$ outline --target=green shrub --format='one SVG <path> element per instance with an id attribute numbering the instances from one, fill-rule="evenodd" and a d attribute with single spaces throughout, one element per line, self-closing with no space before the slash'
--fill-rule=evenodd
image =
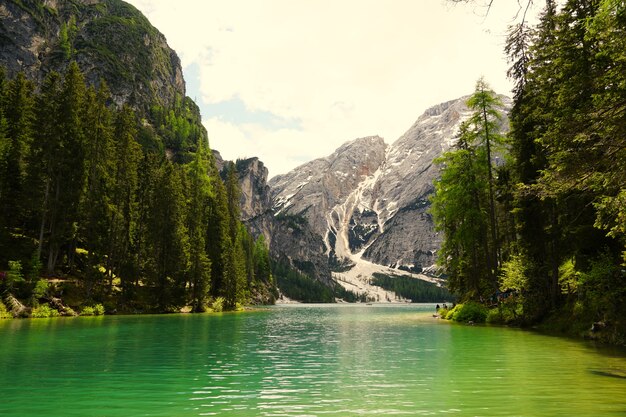
<path id="1" fill-rule="evenodd" d="M 459 304 L 457 305 L 451 309 L 448 309 L 448 310 L 445 317 L 448 320 L 454 320 L 454 318 L 455 314 L 459 311 L 461 304 Z"/>
<path id="2" fill-rule="evenodd" d="M 93 306 L 94 314 L 97 316 L 104 315 L 105 313 L 105 309 L 103 305 L 101 304 L 97 304 Z"/>
<path id="3" fill-rule="evenodd" d="M 91 306 L 86 306 L 82 308 L 80 314 L 82 316 L 94 316 L 95 314 L 94 308 Z"/>
<path id="4" fill-rule="evenodd" d="M 49 282 L 45 280 L 41 279 L 36 282 L 35 288 L 33 290 L 33 297 L 37 299 L 40 299 L 45 297 L 47 293 L 49 288 Z"/>
<path id="5" fill-rule="evenodd" d="M 105 311 L 104 306 L 101 304 L 96 304 L 92 306 L 84 306 L 81 310 L 80 315 L 83 316 L 97 316 L 104 315 Z"/>
<path id="6" fill-rule="evenodd" d="M 486 318 L 486 322 L 492 324 L 509 324 L 519 322 L 522 315 L 522 305 L 515 302 L 508 302 L 504 301 L 499 307 L 493 308 L 489 310 Z"/>
<path id="7" fill-rule="evenodd" d="M 439 314 L 440 318 L 445 319 L 447 315 L 450 310 L 446 308 L 441 307 L 437 310 L 437 314 Z"/>
<path id="8" fill-rule="evenodd" d="M 452 312 L 452 320 L 460 322 L 465 322 L 484 323 L 488 315 L 488 311 L 486 307 L 481 304 L 471 301 L 463 304 L 459 304 L 447 314 L 447 319 Z"/>
<path id="9" fill-rule="evenodd" d="M 46 318 L 57 317 L 60 315 L 58 311 L 57 310 L 52 308 L 47 304 L 42 304 L 32 309 L 31 316 L 33 318 Z"/>
<path id="10" fill-rule="evenodd" d="M 616 261 L 607 250 L 599 255 L 596 259 L 591 260 L 591 267 L 588 271 L 580 273 L 579 278 L 578 296 L 585 307 L 586 312 L 591 320 L 606 320 L 615 315 L 614 319 L 619 320 L 623 315 L 618 314 L 623 307 L 623 289 L 622 284 L 624 276 Z"/>
<path id="11" fill-rule="evenodd" d="M 12 316 L 10 312 L 9 313 L 6 307 L 2 301 L 0 301 L 0 319 L 5 319 L 12 318 Z"/>
<path id="12" fill-rule="evenodd" d="M 578 287 L 580 274 L 576 269 L 575 264 L 573 259 L 567 259 L 559 268 L 559 283 L 561 290 L 562 294 L 574 294 L 578 291 Z"/>
<path id="13" fill-rule="evenodd" d="M 505 323 L 504 316 L 499 308 L 491 308 L 493 309 L 489 309 L 486 319 L 486 323 L 495 324 L 503 324 Z"/>
<path id="14" fill-rule="evenodd" d="M 9 269 L 7 272 L 6 280 L 9 290 L 13 290 L 17 284 L 24 281 L 24 278 L 22 272 L 22 266 L 20 261 L 8 261 Z"/>
<path id="15" fill-rule="evenodd" d="M 225 301 L 223 297 L 217 297 L 211 304 L 211 309 L 215 312 L 221 312 L 223 311 L 224 301 Z"/>
<path id="16" fill-rule="evenodd" d="M 38 278 L 43 267 L 42 263 L 38 256 L 36 251 L 31 258 L 29 262 L 28 268 L 29 270 L 27 276 L 29 280 L 34 280 Z"/>
<path id="17" fill-rule="evenodd" d="M 508 261 L 503 264 L 502 269 L 502 275 L 500 281 L 500 287 L 502 291 L 512 290 L 521 293 L 528 287 L 528 272 L 531 262 L 523 255 L 513 255 Z"/>

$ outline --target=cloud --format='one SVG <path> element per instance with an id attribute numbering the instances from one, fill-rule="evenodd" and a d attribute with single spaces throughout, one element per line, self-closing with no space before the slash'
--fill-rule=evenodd
<path id="1" fill-rule="evenodd" d="M 486 18 L 482 9 L 466 5 L 453 6 L 446 1 L 301 0 L 236 1 L 198 0 L 131 0 L 166 36 L 170 45 L 179 53 L 185 68 L 193 68 L 199 77 L 198 91 L 187 91 L 199 101 L 212 146 L 229 159 L 246 156 L 259 156 L 269 168 L 272 175 L 283 173 L 308 160 L 329 154 L 344 142 L 358 137 L 379 134 L 389 143 L 397 139 L 428 106 L 471 93 L 477 79 L 483 75 L 499 93 L 509 93 L 510 85 L 505 76 L 507 66 L 503 51 L 505 28 L 516 12 L 516 2 L 496 2 Z"/>

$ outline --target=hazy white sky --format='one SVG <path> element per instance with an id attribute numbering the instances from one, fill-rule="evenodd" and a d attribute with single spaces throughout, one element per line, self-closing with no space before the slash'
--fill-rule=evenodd
<path id="1" fill-rule="evenodd" d="M 329 154 L 346 141 L 363 136 L 380 135 L 390 144 L 407 130 L 425 109 L 433 105 L 471 93 L 478 78 L 483 75 L 498 93 L 509 94 L 511 85 L 506 76 L 507 63 L 503 51 L 506 29 L 518 10 L 517 0 L 497 0 L 486 17 L 485 9 L 475 5 L 455 5 L 442 0 L 127 0 L 143 12 L 166 37 L 169 44 L 181 57 L 188 93 L 200 106 L 212 147 L 228 159 L 258 156 L 270 170 L 270 176 L 283 173 L 309 160 Z"/>

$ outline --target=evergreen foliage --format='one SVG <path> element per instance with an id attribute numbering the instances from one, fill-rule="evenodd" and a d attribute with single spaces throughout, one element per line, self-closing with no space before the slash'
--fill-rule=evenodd
<path id="1" fill-rule="evenodd" d="M 225 183 L 220 179 L 195 104 L 188 98 L 178 100 L 172 109 L 153 108 L 150 121 L 140 118 L 128 105 L 114 107 L 106 83 L 102 81 L 97 90 L 87 85 L 77 65 L 72 62 L 63 75 L 51 71 L 38 89 L 21 74 L 8 81 L 0 72 L 0 233 L 0 271 L 8 271 L 0 284 L 0 290 L 37 305 L 39 300 L 50 301 L 31 313 L 48 317 L 49 309 L 59 305 L 60 289 L 39 277 L 62 277 L 66 294 L 77 294 L 73 306 L 107 304 L 107 311 L 177 311 L 187 305 L 194 311 L 204 311 L 212 304 L 222 304 L 226 310 L 251 302 L 252 290 L 267 293 L 263 288 L 274 288 L 269 252 L 263 239 L 254 240 L 240 220 L 237 176 L 233 165 Z M 102 310 L 89 307 L 98 315 Z"/>
<path id="2" fill-rule="evenodd" d="M 489 319 L 533 323 L 553 317 L 555 322 L 563 322 L 558 317 L 570 317 L 561 327 L 575 332 L 586 327 L 587 335 L 621 343 L 626 339 L 626 314 L 623 301 L 626 290 L 626 70 L 626 5 L 618 0 L 568 0 L 558 7 L 555 1 L 548 0 L 536 27 L 523 23 L 511 28 L 505 49 L 511 64 L 509 75 L 515 83 L 514 102 L 511 112 L 507 163 L 495 170 L 492 180 L 485 180 L 484 171 L 477 170 L 479 148 L 468 148 L 462 128 L 458 148 L 441 157 L 443 171 L 433 203 L 433 213 L 439 228 L 445 235 L 440 261 L 450 275 L 450 288 L 466 300 L 471 299 L 498 306 Z M 490 218 L 489 199 L 495 203 L 495 223 Z M 493 270 L 499 278 L 499 285 L 491 285 Z M 489 192 L 485 184 L 493 184 L 493 192 Z"/>
<path id="3" fill-rule="evenodd" d="M 372 284 L 394 292 L 400 296 L 409 299 L 415 303 L 450 301 L 455 299 L 445 287 L 440 287 L 435 284 L 419 279 L 402 276 L 390 276 L 378 273 L 375 273 L 371 282 Z"/>
<path id="4" fill-rule="evenodd" d="M 479 298 L 481 294 L 495 291 L 501 250 L 496 217 L 496 209 L 493 149 L 503 143 L 500 121 L 501 117 L 498 108 L 501 104 L 496 96 L 481 78 L 477 84 L 475 92 L 468 101 L 468 106 L 474 112 L 468 121 L 462 123 L 456 147 L 436 160 L 443 167 L 441 177 L 435 184 L 435 193 L 432 198 L 432 211 L 437 229 L 444 232 L 445 238 L 439 256 L 439 262 L 447 270 L 449 287 L 453 292 L 465 294 L 471 298 Z"/>
<path id="5" fill-rule="evenodd" d="M 333 293 L 330 287 L 328 287 L 291 267 L 287 262 L 278 261 L 273 264 L 273 274 L 276 278 L 278 286 L 283 294 L 291 299 L 297 300 L 306 303 L 332 303 L 335 301 Z"/>
<path id="6" fill-rule="evenodd" d="M 347 302 L 361 302 L 372 301 L 367 299 L 362 295 L 360 296 L 350 291 L 346 290 L 338 284 L 332 288 L 314 279 L 292 267 L 287 261 L 279 260 L 272 263 L 272 274 L 276 278 L 277 284 L 283 294 L 291 299 L 306 303 L 335 303 L 337 298 Z"/>

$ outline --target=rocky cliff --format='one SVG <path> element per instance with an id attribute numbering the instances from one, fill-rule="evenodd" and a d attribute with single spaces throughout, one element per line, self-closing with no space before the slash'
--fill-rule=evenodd
<path id="1" fill-rule="evenodd" d="M 294 267 L 328 285 L 333 285 L 330 272 L 328 258 L 325 254 L 325 246 L 321 237 L 313 231 L 306 219 L 300 216 L 281 215 L 273 210 L 273 202 L 267 180 L 269 171 L 257 157 L 235 161 L 240 187 L 240 207 L 242 220 L 254 236 L 264 235 L 269 246 L 271 255 L 276 259 L 281 259 L 289 263 Z M 216 165 L 225 177 L 224 167 L 226 162 L 217 151 L 213 151 Z"/>
<path id="2" fill-rule="evenodd" d="M 167 44 L 165 37 L 134 7 L 119 0 L 3 0 L 0 4 L 0 61 L 11 77 L 20 71 L 39 82 L 52 70 L 62 72 L 71 60 L 76 61 L 90 84 L 98 85 L 103 79 L 108 85 L 117 104 L 126 103 L 147 113 L 151 105 L 156 104 L 168 109 L 185 96 L 185 85 L 179 58 Z"/>

